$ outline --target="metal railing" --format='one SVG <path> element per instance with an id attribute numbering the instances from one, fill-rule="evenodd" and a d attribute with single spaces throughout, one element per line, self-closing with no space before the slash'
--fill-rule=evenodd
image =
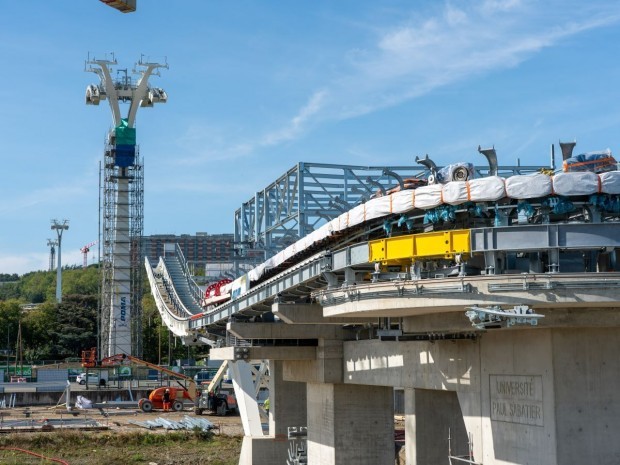
<path id="1" fill-rule="evenodd" d="M 188 284 L 190 293 L 198 305 L 201 300 L 204 293 L 202 289 L 198 286 L 190 274 L 188 266 L 183 253 L 178 243 L 176 243 L 176 252 L 184 274 L 187 279 Z"/>

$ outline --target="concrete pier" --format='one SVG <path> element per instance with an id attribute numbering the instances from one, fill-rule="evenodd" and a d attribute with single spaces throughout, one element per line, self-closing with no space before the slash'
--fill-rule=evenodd
<path id="1" fill-rule="evenodd" d="M 308 463 L 312 465 L 369 464 L 394 464 L 394 388 L 405 389 L 405 447 L 408 465 L 449 463 L 449 456 L 467 459 L 478 464 L 581 465 L 585 463 L 620 464 L 620 441 L 616 440 L 620 406 L 616 393 L 620 378 L 620 276 L 616 273 L 578 273 L 517 276 L 487 276 L 415 281 L 369 283 L 326 290 L 321 314 L 318 304 L 275 304 L 273 313 L 283 318 L 271 324 L 236 324 L 229 328 L 242 338 L 266 340 L 316 338 L 316 346 L 298 347 L 251 346 L 246 355 L 253 360 L 264 354 L 274 361 L 272 406 L 269 439 L 245 439 L 243 463 L 284 463 L 286 448 L 274 445 L 287 426 L 307 426 Z M 508 307 L 528 304 L 540 317 L 534 325 L 527 319 L 510 326 L 504 321 L 485 329 L 474 327 L 465 312 L 471 305 Z M 234 354 L 229 347 L 216 351 Z"/>
<path id="2" fill-rule="evenodd" d="M 354 463 L 360 465 L 394 465 L 393 389 L 387 387 L 382 387 L 342 384 L 308 383 L 308 463 L 324 465 L 348 465 Z"/>

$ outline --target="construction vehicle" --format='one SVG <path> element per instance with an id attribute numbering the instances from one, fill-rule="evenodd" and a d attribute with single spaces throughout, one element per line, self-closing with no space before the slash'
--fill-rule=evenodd
<path id="1" fill-rule="evenodd" d="M 232 412 L 238 412 L 238 407 L 232 383 L 224 381 L 223 377 L 228 367 L 227 362 L 223 362 L 211 380 L 203 381 L 202 386 L 206 386 L 201 395 L 195 403 L 194 413 L 201 416 L 204 411 L 212 411 L 217 415 L 225 415 Z"/>
<path id="2" fill-rule="evenodd" d="M 102 367 L 114 367 L 132 365 L 138 365 L 147 367 L 176 380 L 179 386 L 165 386 L 154 389 L 147 398 L 139 399 L 138 406 L 144 412 L 150 412 L 156 409 L 163 409 L 163 396 L 167 388 L 170 392 L 171 406 L 173 411 L 182 411 L 185 399 L 195 404 L 194 412 L 199 415 L 210 410 L 219 415 L 225 415 L 229 413 L 238 411 L 237 403 L 232 384 L 222 380 L 227 368 L 226 361 L 222 364 L 212 379 L 199 386 L 204 390 L 202 395 L 197 394 L 198 387 L 196 381 L 191 377 L 126 354 L 118 354 L 105 358 L 98 364 L 96 360 L 96 348 L 82 352 L 82 366 L 87 368 Z M 211 392 L 215 398 L 214 405 L 209 406 L 208 399 Z"/>
<path id="3" fill-rule="evenodd" d="M 126 354 L 117 354 L 101 360 L 101 367 L 115 367 L 129 365 L 138 365 L 148 367 L 166 375 L 176 380 L 179 386 L 160 387 L 155 389 L 150 393 L 148 398 L 143 398 L 138 401 L 138 406 L 142 411 L 147 413 L 156 410 L 163 409 L 163 396 L 166 390 L 169 390 L 171 402 L 171 407 L 173 411 L 182 411 L 184 407 L 184 401 L 188 401 L 194 403 L 196 398 L 196 384 L 193 378 L 177 372 Z M 181 381 L 185 381 L 184 385 Z"/>

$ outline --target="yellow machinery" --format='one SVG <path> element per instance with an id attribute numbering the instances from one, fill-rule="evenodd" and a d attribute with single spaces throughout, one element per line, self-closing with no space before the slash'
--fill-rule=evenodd
<path id="1" fill-rule="evenodd" d="M 464 229 L 415 234 L 369 241 L 369 262 L 380 263 L 385 266 L 396 265 L 411 265 L 414 261 L 438 259 L 454 260 L 457 255 L 461 255 L 465 259 L 469 257 L 471 252 L 470 230 Z"/>

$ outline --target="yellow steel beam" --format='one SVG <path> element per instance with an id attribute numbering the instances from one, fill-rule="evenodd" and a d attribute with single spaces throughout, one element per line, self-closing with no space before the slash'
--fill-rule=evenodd
<path id="1" fill-rule="evenodd" d="M 464 229 L 416 234 L 369 241 L 369 262 L 380 262 L 384 264 L 400 264 L 407 260 L 414 261 L 424 259 L 452 259 L 459 254 L 467 256 L 471 253 L 470 230 Z"/>

